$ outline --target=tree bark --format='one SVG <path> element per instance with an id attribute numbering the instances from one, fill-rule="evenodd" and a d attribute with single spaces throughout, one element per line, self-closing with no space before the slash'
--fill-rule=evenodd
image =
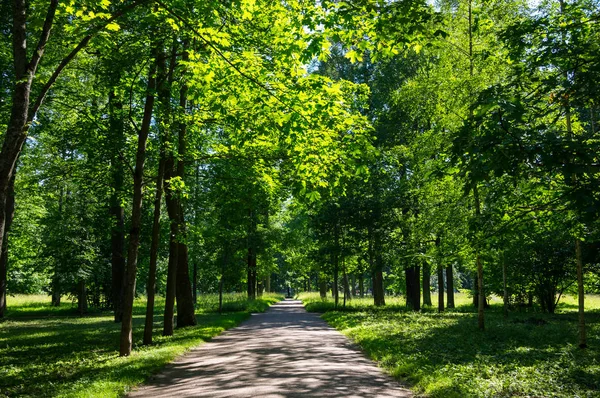
<path id="1" fill-rule="evenodd" d="M 247 262 L 247 295 L 249 300 L 256 300 L 256 255 L 252 246 L 248 247 Z"/>
<path id="2" fill-rule="evenodd" d="M 373 239 L 373 243 L 371 249 L 371 255 L 370 253 L 373 269 L 373 290 L 374 306 L 384 306 L 385 304 L 383 276 L 383 260 L 381 250 L 381 239 L 378 231 L 372 231 Z"/>
<path id="3" fill-rule="evenodd" d="M 503 315 L 504 319 L 508 319 L 508 304 L 509 306 L 508 299 L 507 281 L 506 270 L 506 265 L 504 253 L 502 253 L 501 258 L 502 263 L 503 281 Z"/>
<path id="4" fill-rule="evenodd" d="M 478 253 L 476 259 L 477 265 L 477 269 L 478 291 L 478 328 L 481 330 L 485 330 L 484 315 L 485 299 L 483 283 L 483 268 L 481 259 Z"/>
<path id="5" fill-rule="evenodd" d="M 154 310 L 156 286 L 156 277 L 158 253 L 158 249 L 160 242 L 160 220 L 164 173 L 164 148 L 161 148 L 161 152 L 157 175 L 153 220 L 152 235 L 151 242 L 149 270 L 147 286 L 147 301 L 143 342 L 144 345 L 151 345 L 153 337 Z"/>
<path id="6" fill-rule="evenodd" d="M 169 256 L 167 274 L 165 302 L 163 329 L 163 336 L 172 336 L 174 331 L 174 311 L 177 283 L 178 253 L 178 245 L 177 241 L 178 231 L 178 227 L 177 222 L 173 220 L 175 210 L 173 209 L 175 204 L 171 196 L 172 195 L 169 183 L 167 182 L 170 176 L 170 173 L 165 172 L 165 196 L 170 222 L 169 251 Z M 166 170 L 169 170 L 169 161 L 167 158 Z"/>
<path id="7" fill-rule="evenodd" d="M 130 355 L 132 347 L 132 326 L 133 302 L 135 297 L 136 277 L 138 253 L 140 242 L 140 238 L 142 215 L 143 185 L 143 176 L 146 153 L 146 145 L 151 125 L 154 102 L 154 92 L 156 88 L 156 64 L 152 62 L 152 66 L 149 71 L 147 91 L 142 124 L 139 131 L 133 182 L 133 193 L 131 227 L 129 238 L 126 274 L 126 285 L 123 306 L 123 314 L 120 341 L 120 356 L 126 356 Z M 156 51 L 156 59 L 159 59 L 160 52 Z"/>
<path id="8" fill-rule="evenodd" d="M 444 307 L 444 270 L 442 264 L 440 263 L 437 268 L 438 288 L 438 312 L 444 312 L 445 308 Z"/>
<path id="9" fill-rule="evenodd" d="M 165 193 L 165 201 L 170 224 L 169 249 L 169 256 L 167 274 L 163 329 L 163 336 L 172 336 L 174 331 L 174 314 L 177 285 L 178 266 L 179 262 L 178 258 L 179 218 L 178 214 L 179 204 L 175 197 L 177 194 L 170 182 L 176 175 L 176 164 L 172 146 L 173 138 L 170 131 L 171 125 L 170 117 L 171 113 L 171 88 L 176 60 L 177 42 L 174 41 L 171 52 L 169 69 L 167 70 L 165 55 L 161 50 L 161 58 L 157 65 L 159 79 L 160 83 L 157 90 L 160 106 L 160 114 L 158 118 L 162 121 L 162 127 L 165 146 L 168 150 L 165 160 L 165 171 L 163 184 Z"/>
<path id="10" fill-rule="evenodd" d="M 176 289 L 177 307 L 177 326 L 178 328 L 197 325 L 193 298 L 191 282 L 189 277 L 188 256 L 188 248 L 187 244 L 178 241 L 178 253 L 177 258 L 178 262 L 177 271 L 177 285 Z"/>
<path id="11" fill-rule="evenodd" d="M 77 287 L 78 297 L 78 312 L 81 316 L 82 315 L 86 313 L 88 308 L 87 301 L 87 294 L 85 281 L 84 279 L 80 279 L 78 283 L 78 289 Z"/>
<path id="12" fill-rule="evenodd" d="M 192 287 L 193 298 L 194 306 L 197 304 L 197 288 L 198 268 L 198 262 L 194 259 L 193 266 Z"/>
<path id="13" fill-rule="evenodd" d="M 327 295 L 327 283 L 325 279 L 323 278 L 321 278 L 319 284 L 320 299 L 326 299 Z"/>
<path id="14" fill-rule="evenodd" d="M 430 281 L 431 277 L 431 265 L 426 261 L 424 261 L 423 266 L 423 272 L 422 270 L 423 276 L 422 282 L 423 292 L 423 306 L 432 306 Z"/>
<path id="15" fill-rule="evenodd" d="M 124 251 L 125 247 L 124 218 L 124 209 L 121 203 L 121 195 L 123 191 L 124 179 L 124 171 L 123 164 L 119 156 L 119 152 L 125 143 L 124 134 L 123 111 L 123 104 L 112 89 L 109 95 L 109 124 L 112 152 L 111 166 L 112 186 L 113 190 L 110 200 L 110 215 L 114 221 L 111 230 L 111 252 L 112 288 L 112 298 L 115 322 L 121 322 L 123 309 L 122 305 L 125 282 L 125 260 Z"/>
<path id="16" fill-rule="evenodd" d="M 421 306 L 420 307 L 419 272 L 419 267 L 415 266 L 412 266 L 405 268 L 406 292 L 406 302 L 407 306 L 414 311 L 419 311 Z"/>
<path id="17" fill-rule="evenodd" d="M 339 261 L 338 254 L 334 252 L 333 257 L 333 290 L 334 304 L 335 308 L 337 308 L 339 303 Z"/>
<path id="18" fill-rule="evenodd" d="M 446 269 L 446 275 L 447 297 L 447 308 L 455 308 L 454 293 L 453 270 L 453 269 L 452 265 L 449 265 Z"/>
<path id="19" fill-rule="evenodd" d="M 361 273 L 359 276 L 359 294 L 362 299 L 364 296 L 364 273 Z"/>
<path id="20" fill-rule="evenodd" d="M 586 331 L 585 323 L 584 300 L 585 294 L 584 294 L 583 271 L 583 264 L 581 247 L 581 243 L 578 238 L 576 241 L 576 250 L 577 272 L 578 298 L 578 318 L 579 340 L 579 347 L 582 349 L 587 348 Z"/>
<path id="21" fill-rule="evenodd" d="M 5 220 L 6 220 L 4 232 L 4 243 L 1 249 L 0 256 L 0 319 L 2 319 L 6 312 L 7 305 L 6 301 L 7 289 L 8 254 L 8 241 L 7 237 L 14 217 L 15 199 L 14 187 L 15 181 L 15 175 L 12 176 L 8 189 L 7 201 L 5 210 L 6 212 Z"/>
<path id="22" fill-rule="evenodd" d="M 177 302 L 177 327 L 193 326 L 197 324 L 195 313 L 194 297 L 189 274 L 189 263 L 188 248 L 186 236 L 187 231 L 186 227 L 184 205 L 182 202 L 182 196 L 178 195 L 176 199 L 178 208 L 177 219 L 179 226 L 178 258 L 177 275 L 177 286 L 176 290 Z M 178 124 L 178 155 L 176 175 L 181 181 L 185 181 L 185 158 L 187 154 L 187 125 L 185 120 L 180 120 Z M 180 89 L 179 108 L 180 113 L 178 117 L 182 118 L 186 115 L 188 86 L 184 83 Z M 187 52 L 188 42 L 184 40 L 182 59 L 184 62 L 190 60 Z"/>

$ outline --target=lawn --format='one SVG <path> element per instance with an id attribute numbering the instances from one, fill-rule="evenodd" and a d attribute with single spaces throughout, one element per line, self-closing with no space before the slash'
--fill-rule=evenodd
<path id="1" fill-rule="evenodd" d="M 589 296 L 586 300 L 589 349 L 581 350 L 577 347 L 577 315 L 576 299 L 566 296 L 555 315 L 543 314 L 536 310 L 510 313 L 508 320 L 503 320 L 501 300 L 495 297 L 486 313 L 486 329 L 484 333 L 477 329 L 477 318 L 469 298 L 462 294 L 456 295 L 457 309 L 438 314 L 433 307 L 418 313 L 407 311 L 402 298 L 386 298 L 389 306 L 380 309 L 372 307 L 372 299 L 351 300 L 344 311 L 335 311 L 330 298 L 323 303 L 316 293 L 299 295 L 309 309 L 324 313 L 323 318 L 361 346 L 367 354 L 395 377 L 408 385 L 418 394 L 433 397 L 600 397 L 600 296 Z M 437 297 L 433 294 L 432 301 L 436 304 Z"/>
<path id="2" fill-rule="evenodd" d="M 8 297 L 8 313 L 6 319 L 0 322 L 0 397 L 55 397 L 119 397 L 160 369 L 178 355 L 248 318 L 250 313 L 263 311 L 272 303 L 279 301 L 283 296 L 265 295 L 253 302 L 245 299 L 243 295 L 225 295 L 223 315 L 215 312 L 218 307 L 217 296 L 199 296 L 197 315 L 198 325 L 194 327 L 177 329 L 173 337 L 162 337 L 162 314 L 164 303 L 160 299 L 157 303 L 154 322 L 154 345 L 147 347 L 141 345 L 144 323 L 145 299 L 136 299 L 134 311 L 134 353 L 125 359 L 118 356 L 120 324 L 113 323 L 112 312 L 94 312 L 82 317 L 76 315 L 76 306 L 67 302 L 58 307 L 52 307 L 48 296 L 18 296 Z"/>

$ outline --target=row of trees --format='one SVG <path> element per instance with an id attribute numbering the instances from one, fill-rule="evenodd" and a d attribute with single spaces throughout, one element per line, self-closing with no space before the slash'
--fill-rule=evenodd
<path id="1" fill-rule="evenodd" d="M 0 157 L 0 245 L 3 254 L 0 288 L 2 315 L 6 305 L 7 280 L 12 292 L 47 290 L 57 306 L 65 293 L 77 297 L 81 313 L 89 304 L 113 308 L 116 322 L 122 322 L 121 355 L 131 353 L 132 305 L 140 289 L 138 263 L 143 260 L 143 283 L 148 299 L 144 344 L 151 343 L 155 291 L 166 295 L 163 335 L 173 334 L 175 300 L 178 327 L 194 325 L 195 284 L 200 280 L 205 290 L 235 289 L 245 280 L 249 297 L 254 298 L 273 256 L 267 254 L 270 217 L 281 198 L 294 192 L 312 201 L 318 198 L 317 188 L 334 184 L 340 174 L 351 174 L 370 147 L 367 119 L 357 112 L 363 94 L 358 86 L 307 73 L 307 62 L 322 51 L 325 33 L 320 25 L 331 19 L 325 5 L 247 1 L 223 2 L 171 1 L 94 2 L 16 1 L 2 3 L 3 50 L 1 59 L 2 93 L 3 148 Z M 261 256 L 269 259 L 258 274 L 257 263 Z"/>
<path id="2" fill-rule="evenodd" d="M 248 297 L 292 285 L 325 292 L 331 283 L 336 302 L 371 290 L 375 305 L 385 305 L 385 294 L 405 294 L 408 307 L 431 305 L 431 280 L 439 292 L 438 308 L 452 307 L 454 288 L 471 288 L 483 330 L 485 299 L 491 293 L 504 295 L 506 307 L 537 301 L 546 312 L 555 310 L 558 298 L 578 281 L 579 295 L 583 301 L 584 275 L 589 291 L 597 291 L 599 182 L 597 117 L 599 58 L 598 5 L 595 0 L 542 2 L 535 10 L 525 1 L 360 2 L 184 1 L 11 1 L 1 4 L 0 115 L 3 146 L 0 161 L 0 316 L 4 315 L 6 292 L 48 292 L 57 306 L 65 293 L 77 299 L 81 313 L 90 305 L 114 309 L 115 321 L 122 322 L 121 355 L 130 354 L 133 298 L 142 292 L 148 297 L 144 344 L 151 344 L 155 292 L 166 297 L 163 335 L 173 334 L 175 301 L 178 327 L 193 325 L 195 293 L 247 290 Z M 582 300 L 580 344 L 585 347 Z"/>
<path id="3" fill-rule="evenodd" d="M 421 305 L 431 305 L 431 280 L 438 292 L 438 310 L 454 306 L 453 293 L 456 288 L 470 289 L 479 312 L 479 327 L 483 329 L 486 297 L 493 293 L 505 298 L 505 312 L 511 307 L 530 306 L 535 300 L 543 311 L 553 312 L 563 292 L 578 293 L 580 300 L 580 347 L 586 345 L 583 305 L 584 290 L 598 293 L 599 135 L 597 130 L 599 59 L 598 3 L 593 1 L 547 1 L 534 8 L 526 2 L 439 1 L 435 7 L 441 20 L 432 21 L 428 46 L 413 46 L 390 60 L 377 59 L 375 52 L 366 52 L 357 63 L 356 56 L 342 48 L 318 69 L 322 74 L 369 85 L 371 106 L 364 113 L 375 127 L 377 157 L 369 164 L 369 179 L 351 178 L 344 193 L 298 212 L 294 217 L 306 217 L 305 232 L 313 237 L 314 250 L 305 255 L 310 266 L 296 269 L 300 289 L 317 276 L 332 285 L 336 304 L 339 291 L 346 299 L 366 274 L 370 280 L 375 305 L 385 305 L 384 292 L 406 294 L 407 305 L 417 311 Z"/>

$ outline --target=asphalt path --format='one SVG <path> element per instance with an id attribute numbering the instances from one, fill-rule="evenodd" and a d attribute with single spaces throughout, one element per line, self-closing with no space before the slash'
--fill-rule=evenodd
<path id="1" fill-rule="evenodd" d="M 347 338 L 329 326 L 316 314 L 306 312 L 300 301 L 286 300 L 274 305 L 265 313 L 253 314 L 250 319 L 203 344 L 177 359 L 149 380 L 147 384 L 131 392 L 128 397 L 279 397 L 412 397 L 411 393 L 383 372 L 370 360 Z"/>

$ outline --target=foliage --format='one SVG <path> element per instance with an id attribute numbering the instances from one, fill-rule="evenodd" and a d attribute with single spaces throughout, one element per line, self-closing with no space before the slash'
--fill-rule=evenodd
<path id="1" fill-rule="evenodd" d="M 574 304 L 563 306 L 560 314 L 548 315 L 537 313 L 513 313 L 507 321 L 502 319 L 501 306 L 495 304 L 488 313 L 487 331 L 483 333 L 477 330 L 474 312 L 450 312 L 439 314 L 431 312 L 413 313 L 395 308 L 394 310 L 359 307 L 350 312 L 329 311 L 322 316 L 325 320 L 355 341 L 368 355 L 401 381 L 409 383 L 415 392 L 433 397 L 528 396 L 594 396 L 599 389 L 600 364 L 598 360 L 598 318 L 600 314 L 600 302 L 598 296 L 589 296 L 588 300 L 591 320 L 590 335 L 595 336 L 590 349 L 583 351 L 578 348 L 575 339 L 577 327 Z"/>
<path id="2" fill-rule="evenodd" d="M 120 329 L 120 325 L 113 322 L 110 313 L 95 312 L 85 317 L 75 317 L 76 309 L 69 303 L 64 303 L 59 307 L 51 307 L 47 296 L 21 296 L 9 297 L 9 312 L 6 320 L 0 323 L 0 396 L 120 397 L 133 387 L 141 383 L 177 356 L 248 318 L 250 313 L 263 311 L 272 303 L 282 298 L 271 294 L 252 302 L 238 295 L 225 297 L 228 311 L 220 315 L 215 313 L 215 297 L 199 297 L 201 305 L 197 310 L 198 326 L 179 329 L 170 337 L 156 337 L 152 346 L 141 346 L 145 300 L 136 300 L 134 320 L 135 329 L 134 338 L 136 349 L 134 354 L 126 358 L 119 357 L 117 348 Z M 160 336 L 160 317 L 155 316 L 155 335 Z M 164 300 L 157 302 L 156 312 L 161 312 Z"/>

